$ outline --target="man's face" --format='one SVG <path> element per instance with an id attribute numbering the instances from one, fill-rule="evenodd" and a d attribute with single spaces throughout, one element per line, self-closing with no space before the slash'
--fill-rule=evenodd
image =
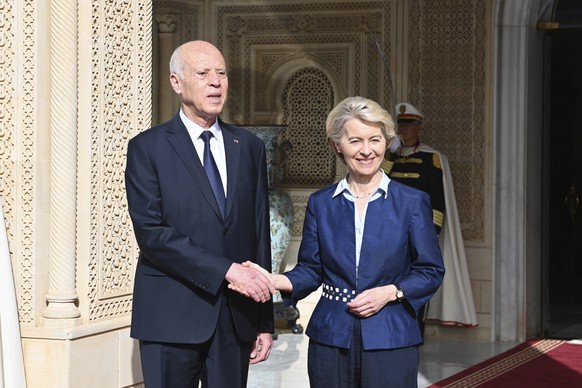
<path id="1" fill-rule="evenodd" d="M 419 121 L 413 120 L 399 120 L 397 127 L 397 133 L 402 140 L 404 146 L 413 146 L 417 144 L 419 140 L 419 134 L 423 125 Z"/>
<path id="2" fill-rule="evenodd" d="M 173 89 L 180 97 L 184 112 L 189 119 L 204 127 L 208 127 L 214 123 L 217 115 L 221 113 L 227 98 L 228 86 L 228 80 L 224 58 L 218 49 L 205 42 L 195 42 L 184 47 L 181 56 L 183 63 L 183 77 L 177 74 L 171 74 L 170 79 Z"/>

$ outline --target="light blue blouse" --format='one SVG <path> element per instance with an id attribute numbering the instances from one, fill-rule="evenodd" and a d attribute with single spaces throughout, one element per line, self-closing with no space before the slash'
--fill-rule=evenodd
<path id="1" fill-rule="evenodd" d="M 355 254 L 356 270 L 356 279 L 358 279 L 358 274 L 361 248 L 364 231 L 368 203 L 381 197 L 383 195 L 386 199 L 390 179 L 384 172 L 383 170 L 380 170 L 382 176 L 381 181 L 375 193 L 369 196 L 363 211 L 361 218 L 359 217 L 355 206 L 354 207 L 354 218 L 356 250 Z M 340 181 L 335 192 L 334 191 L 333 198 L 340 194 L 343 194 L 345 198 L 353 202 L 355 202 L 354 194 L 349 190 L 348 181 L 349 173 Z"/>

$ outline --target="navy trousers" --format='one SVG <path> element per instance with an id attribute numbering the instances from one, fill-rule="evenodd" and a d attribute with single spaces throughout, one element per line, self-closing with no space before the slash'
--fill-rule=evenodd
<path id="1" fill-rule="evenodd" d="M 419 350 L 418 346 L 395 349 L 364 351 L 362 345 L 360 320 L 356 319 L 354 323 L 354 330 L 350 349 L 346 349 L 329 346 L 310 340 L 308 354 L 308 372 L 311 388 L 375 388 L 379 387 L 402 388 L 417 388 L 419 357 Z"/>
<path id="2" fill-rule="evenodd" d="M 227 300 L 223 297 L 218 325 L 212 338 L 207 342 L 200 344 L 176 344 L 145 341 L 140 341 L 140 350 L 142 369 L 146 388 L 198 388 L 201 381 L 203 388 L 245 388 L 247 383 L 250 355 L 253 343 L 240 341 L 236 334 Z"/>

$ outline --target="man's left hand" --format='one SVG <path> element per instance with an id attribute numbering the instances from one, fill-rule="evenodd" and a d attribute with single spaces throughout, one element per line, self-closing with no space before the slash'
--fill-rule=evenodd
<path id="1" fill-rule="evenodd" d="M 257 337 L 257 339 L 253 346 L 250 356 L 250 364 L 256 364 L 260 362 L 265 361 L 269 356 L 271 351 L 272 345 L 272 335 L 269 333 L 260 333 Z"/>

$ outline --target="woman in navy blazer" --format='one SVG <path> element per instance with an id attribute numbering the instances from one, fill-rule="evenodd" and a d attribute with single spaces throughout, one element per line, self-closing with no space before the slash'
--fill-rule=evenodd
<path id="1" fill-rule="evenodd" d="M 343 180 L 313 194 L 308 201 L 297 265 L 291 271 L 271 277 L 276 288 L 285 292 L 295 302 L 321 287 L 322 293 L 305 333 L 309 336 L 308 370 L 311 387 L 417 387 L 419 347 L 423 340 L 416 319 L 416 313 L 434 294 L 442 282 L 444 268 L 428 194 L 389 179 L 380 168 L 385 152 L 395 137 L 394 124 L 390 114 L 373 101 L 360 97 L 351 97 L 340 102 L 329 114 L 326 125 L 327 138 L 333 150 L 347 166 L 348 173 Z"/>

